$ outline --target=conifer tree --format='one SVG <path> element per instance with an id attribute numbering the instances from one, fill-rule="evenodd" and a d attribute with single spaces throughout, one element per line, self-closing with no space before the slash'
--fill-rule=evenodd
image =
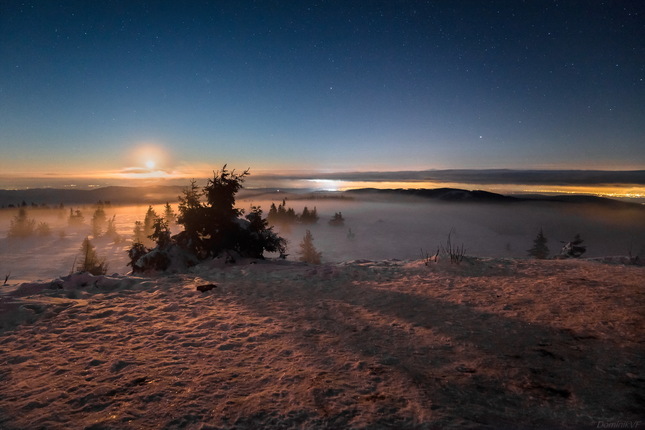
<path id="1" fill-rule="evenodd" d="M 135 221 L 135 225 L 133 231 L 133 243 L 143 244 L 144 237 L 143 232 L 143 223 L 140 221 Z"/>
<path id="2" fill-rule="evenodd" d="M 311 230 L 306 230 L 306 233 L 300 245 L 300 256 L 299 260 L 305 262 L 312 264 L 321 264 L 321 259 L 322 253 L 317 251 L 313 243 L 314 239 L 310 231 Z"/>
<path id="3" fill-rule="evenodd" d="M 104 225 L 106 224 L 107 218 L 102 202 L 99 202 L 93 214 L 92 219 L 92 234 L 94 238 L 101 236 Z"/>
<path id="4" fill-rule="evenodd" d="M 120 242 L 121 241 L 121 237 L 118 233 L 116 229 L 115 219 L 116 215 L 114 215 L 109 219 L 107 220 L 107 224 L 106 228 L 105 235 L 106 236 L 110 238 L 116 243 Z"/>
<path id="5" fill-rule="evenodd" d="M 532 248 L 527 251 L 529 255 L 537 259 L 546 259 L 548 256 L 550 251 L 546 244 L 548 241 L 544 235 L 541 227 L 540 230 L 533 242 L 534 244 Z"/>
<path id="6" fill-rule="evenodd" d="M 152 228 L 153 231 L 149 238 L 156 243 L 159 249 L 164 249 L 168 247 L 171 243 L 171 237 L 169 228 L 168 223 L 164 218 L 159 217 L 154 220 Z"/>
<path id="7" fill-rule="evenodd" d="M 10 227 L 8 233 L 8 238 L 25 238 L 30 236 L 34 234 L 36 226 L 36 221 L 28 217 L 26 209 L 24 207 L 20 207 L 18 214 L 11 221 Z"/>
<path id="8" fill-rule="evenodd" d="M 152 206 L 149 206 L 144 219 L 143 228 L 143 234 L 147 239 L 153 232 L 153 225 L 155 221 L 158 217 L 157 213 L 154 210 Z"/>
<path id="9" fill-rule="evenodd" d="M 81 255 L 81 258 L 76 270 L 80 272 L 87 272 L 93 275 L 104 275 L 107 271 L 107 265 L 104 259 L 100 259 L 97 254 L 94 247 L 87 236 L 83 241 L 80 251 Z"/>
<path id="10" fill-rule="evenodd" d="M 331 220 L 329 220 L 329 225 L 334 226 L 340 226 L 344 225 L 344 219 L 341 212 L 337 212 Z"/>
<path id="11" fill-rule="evenodd" d="M 79 226 L 83 225 L 84 221 L 84 217 L 81 211 L 77 209 L 78 210 L 72 210 L 74 209 L 70 208 L 70 214 L 68 220 L 68 224 L 71 226 Z"/>
<path id="12" fill-rule="evenodd" d="M 164 218 L 168 225 L 172 225 L 176 223 L 177 219 L 177 217 L 169 202 L 166 202 L 166 204 L 164 207 Z"/>

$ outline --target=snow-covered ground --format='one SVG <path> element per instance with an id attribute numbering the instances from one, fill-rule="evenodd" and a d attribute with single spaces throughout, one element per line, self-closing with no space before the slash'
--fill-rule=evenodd
<path id="1" fill-rule="evenodd" d="M 72 275 L 49 282 L 23 284 L 1 296 L 0 373 L 0 429 L 91 429 L 366 428 L 596 428 L 599 423 L 632 422 L 643 419 L 645 384 L 643 347 L 645 295 L 645 268 L 580 260 L 535 260 L 468 258 L 461 263 L 386 260 L 359 260 L 313 266 L 291 261 L 242 261 L 230 266 L 219 260 L 208 261 L 184 273 L 149 277 Z M 207 292 L 196 290 L 206 284 L 216 286 Z"/>

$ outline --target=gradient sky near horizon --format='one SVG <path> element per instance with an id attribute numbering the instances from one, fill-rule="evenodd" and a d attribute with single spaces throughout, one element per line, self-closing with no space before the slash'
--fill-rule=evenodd
<path id="1" fill-rule="evenodd" d="M 6 1 L 0 3 L 0 143 L 4 177 L 31 175 L 144 176 L 158 171 L 188 176 L 229 163 L 230 167 L 283 171 L 384 171 L 458 168 L 481 169 L 492 168 L 645 169 L 645 1 L 554 1 L 550 0 L 346 1 Z"/>

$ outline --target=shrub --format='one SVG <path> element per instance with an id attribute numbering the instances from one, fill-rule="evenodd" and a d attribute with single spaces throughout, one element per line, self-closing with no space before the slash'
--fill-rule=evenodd
<path id="1" fill-rule="evenodd" d="M 580 234 L 576 234 L 573 240 L 565 244 L 562 249 L 560 256 L 563 258 L 577 258 L 586 252 L 586 245 L 581 244 L 585 241 L 581 238 Z"/>
<path id="2" fill-rule="evenodd" d="M 45 222 L 40 222 L 36 228 L 35 227 L 35 232 L 38 236 L 42 237 L 46 237 L 51 236 L 52 233 L 49 224 Z"/>
<path id="3" fill-rule="evenodd" d="M 465 249 L 463 243 L 459 246 L 452 243 L 452 235 L 454 232 L 454 228 L 450 230 L 447 238 L 445 246 L 441 243 L 440 247 L 443 254 L 449 256 L 451 264 L 459 264 L 463 259 L 465 255 Z"/>

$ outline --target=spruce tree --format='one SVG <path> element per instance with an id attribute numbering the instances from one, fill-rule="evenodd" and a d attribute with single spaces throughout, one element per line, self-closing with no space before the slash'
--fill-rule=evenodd
<path id="1" fill-rule="evenodd" d="M 328 221 L 329 225 L 334 226 L 343 226 L 344 224 L 344 219 L 341 212 L 337 212 L 331 220 Z"/>
<path id="2" fill-rule="evenodd" d="M 550 251 L 546 244 L 548 241 L 543 232 L 541 227 L 540 230 L 533 242 L 534 244 L 532 248 L 527 251 L 529 255 L 537 259 L 546 259 L 548 256 Z"/>
<path id="3" fill-rule="evenodd" d="M 107 217 L 102 202 L 99 202 L 96 208 L 92 217 L 92 234 L 94 238 L 100 237 L 103 231 L 103 228 L 107 221 Z"/>
<path id="4" fill-rule="evenodd" d="M 143 233 L 146 238 L 150 236 L 153 232 L 153 225 L 155 221 L 158 217 L 157 213 L 154 210 L 152 206 L 149 206 L 144 219 L 143 228 Z"/>
<path id="5" fill-rule="evenodd" d="M 306 230 L 306 233 L 303 240 L 300 244 L 300 256 L 299 260 L 305 262 L 312 264 L 321 264 L 321 259 L 322 253 L 317 251 L 313 243 L 314 240 L 310 230 Z"/>
<path id="6" fill-rule="evenodd" d="M 133 231 L 133 243 L 143 244 L 144 239 L 143 230 L 143 223 L 140 221 L 135 221 L 135 225 Z"/>
<path id="7" fill-rule="evenodd" d="M 10 228 L 8 232 L 8 238 L 25 238 L 33 235 L 35 231 L 36 227 L 36 221 L 28 217 L 26 209 L 23 207 L 21 207 L 18 214 L 11 221 Z"/>
<path id="8" fill-rule="evenodd" d="M 78 272 L 87 272 L 93 275 L 104 275 L 107 271 L 107 265 L 104 259 L 100 259 L 97 254 L 94 247 L 91 243 L 88 237 L 86 237 L 83 242 L 80 251 L 81 255 L 81 259 L 76 269 Z"/>
<path id="9" fill-rule="evenodd" d="M 166 204 L 164 207 L 164 218 L 168 225 L 172 225 L 176 223 L 177 216 L 168 201 Z"/>

